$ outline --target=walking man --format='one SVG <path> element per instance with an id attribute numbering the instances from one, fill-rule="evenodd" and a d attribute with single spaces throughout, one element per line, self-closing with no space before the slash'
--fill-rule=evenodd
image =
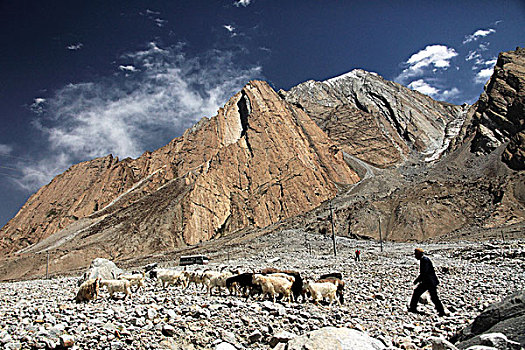
<path id="1" fill-rule="evenodd" d="M 437 294 L 437 286 L 439 283 L 432 263 L 428 257 L 424 256 L 424 251 L 420 248 L 416 248 L 414 254 L 416 259 L 420 261 L 420 271 L 419 276 L 415 279 L 414 284 L 418 284 L 413 293 L 408 311 L 415 313 L 419 313 L 417 310 L 417 304 L 421 295 L 428 290 L 432 301 L 440 317 L 445 315 L 444 308 Z"/>

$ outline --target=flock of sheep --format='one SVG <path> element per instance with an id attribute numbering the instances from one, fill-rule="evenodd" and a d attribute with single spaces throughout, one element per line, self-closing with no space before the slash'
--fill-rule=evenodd
<path id="1" fill-rule="evenodd" d="M 289 302 L 302 300 L 304 302 L 310 298 L 316 303 L 328 297 L 330 307 L 334 300 L 341 305 L 344 301 L 343 297 L 344 285 L 341 273 L 334 273 L 322 275 L 318 280 L 304 280 L 298 271 L 282 270 L 271 268 L 266 268 L 257 273 L 233 273 L 229 271 L 216 271 L 208 269 L 191 271 L 187 270 L 163 269 L 153 267 L 146 267 L 146 272 L 120 275 L 117 279 L 104 280 L 99 277 L 95 279 L 88 279 L 81 284 L 75 298 L 78 303 L 96 299 L 99 294 L 100 288 L 106 287 L 111 298 L 115 298 L 115 293 L 124 293 L 124 298 L 131 297 L 132 287 L 135 286 L 137 291 L 145 285 L 145 278 L 147 272 L 152 280 L 156 280 L 164 289 L 171 285 L 180 286 L 185 289 L 189 288 L 192 283 L 197 290 L 205 290 L 207 295 L 212 295 L 216 289 L 220 295 L 223 289 L 227 289 L 231 295 L 238 295 L 246 297 L 255 296 L 259 299 L 269 297 L 275 302 L 278 295 Z"/>

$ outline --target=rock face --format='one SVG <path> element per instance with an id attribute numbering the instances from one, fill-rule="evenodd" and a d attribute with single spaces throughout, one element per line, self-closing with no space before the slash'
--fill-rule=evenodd
<path id="1" fill-rule="evenodd" d="M 202 121 L 166 146 L 152 153 L 147 153 L 135 160 L 127 159 L 120 161 L 109 156 L 74 166 L 37 192 L 11 221 L 2 230 L 2 250 L 11 252 L 37 242 L 22 252 L 33 253 L 52 247 L 64 250 L 82 250 L 90 260 L 94 255 L 122 258 L 161 251 L 216 238 L 246 227 L 263 227 L 312 209 L 337 194 L 337 186 L 356 183 L 360 179 L 343 158 L 343 153 L 309 117 L 306 113 L 282 100 L 265 82 L 253 81 L 237 94 L 211 119 Z M 75 265 L 78 254 L 67 253 L 66 262 Z"/>
<path id="2" fill-rule="evenodd" d="M 525 292 L 519 291 L 499 302 L 491 305 L 475 318 L 471 324 L 456 335 L 454 340 L 459 342 L 456 346 L 461 349 L 465 349 L 473 345 L 483 343 L 495 337 L 488 337 L 487 334 L 504 333 L 504 337 L 499 337 L 501 342 L 513 342 L 518 343 L 517 350 L 520 346 L 525 346 Z M 497 339 L 492 342 L 498 342 Z"/>
<path id="3" fill-rule="evenodd" d="M 500 53 L 493 75 L 485 87 L 485 92 L 480 96 L 473 118 L 473 125 L 476 135 L 472 145 L 472 151 L 489 153 L 504 143 L 508 143 L 502 157 L 509 167 L 518 170 L 525 170 L 525 48 L 517 48 L 515 51 Z"/>
<path id="4" fill-rule="evenodd" d="M 465 118 L 465 112 L 462 107 L 435 101 L 425 95 L 384 79 L 376 74 L 357 69 L 344 75 L 321 82 L 309 81 L 292 88 L 289 92 L 279 91 L 286 100 L 303 108 L 334 141 L 338 142 L 344 151 L 376 166 L 385 167 L 400 163 L 410 157 L 413 151 L 419 156 L 436 159 L 447 147 L 451 138 L 455 136 Z"/>

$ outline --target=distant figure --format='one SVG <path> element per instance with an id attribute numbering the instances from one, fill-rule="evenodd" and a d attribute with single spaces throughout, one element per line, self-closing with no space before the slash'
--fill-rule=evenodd
<path id="1" fill-rule="evenodd" d="M 437 294 L 437 286 L 439 282 L 435 273 L 433 265 L 429 258 L 424 255 L 424 251 L 420 248 L 416 248 L 414 254 L 416 259 L 420 261 L 420 275 L 415 279 L 414 284 L 418 284 L 413 293 L 408 311 L 415 313 L 419 313 L 417 310 L 417 304 L 421 295 L 428 290 L 432 301 L 440 317 L 445 315 L 444 308 Z"/>
<path id="2" fill-rule="evenodd" d="M 356 249 L 355 254 L 355 259 L 356 263 L 358 261 L 360 261 L 360 253 L 361 253 L 359 249 Z"/>

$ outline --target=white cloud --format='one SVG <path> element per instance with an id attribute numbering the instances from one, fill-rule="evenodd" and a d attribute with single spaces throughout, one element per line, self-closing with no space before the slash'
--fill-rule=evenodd
<path id="1" fill-rule="evenodd" d="M 164 20 L 160 18 L 155 18 L 154 21 L 158 27 L 162 27 L 169 21 L 165 20 Z"/>
<path id="2" fill-rule="evenodd" d="M 247 7 L 249 4 L 250 6 L 251 0 L 240 0 L 235 2 L 234 1 L 234 5 L 237 7 L 244 6 L 242 7 Z"/>
<path id="3" fill-rule="evenodd" d="M 450 100 L 455 98 L 461 95 L 461 91 L 458 88 L 454 87 L 450 89 L 442 91 L 438 88 L 431 85 L 427 82 L 421 79 L 409 83 L 408 87 L 414 90 L 418 91 L 435 99 L 440 100 Z"/>
<path id="4" fill-rule="evenodd" d="M 465 36 L 465 38 L 463 42 L 463 44 L 466 44 L 477 40 L 482 37 L 485 37 L 491 34 L 496 32 L 496 30 L 491 28 L 487 29 L 479 29 L 472 34 L 470 35 Z"/>
<path id="5" fill-rule="evenodd" d="M 234 27 L 231 25 L 223 25 L 224 28 L 231 33 L 233 33 L 235 31 L 235 27 Z"/>
<path id="6" fill-rule="evenodd" d="M 410 78 L 424 75 L 430 71 L 436 72 L 439 69 L 447 69 L 450 65 L 450 60 L 458 55 L 457 53 L 453 48 L 442 45 L 430 45 L 414 54 L 403 64 L 407 66 L 395 80 L 402 83 L 406 82 Z"/>
<path id="7" fill-rule="evenodd" d="M 474 79 L 475 82 L 479 84 L 485 84 L 492 75 L 493 73 L 493 68 L 485 68 L 487 69 L 483 69 L 477 73 Z"/>
<path id="8" fill-rule="evenodd" d="M 0 144 L 0 155 L 9 155 L 12 151 L 12 146 L 4 144 Z"/>
<path id="9" fill-rule="evenodd" d="M 130 72 L 136 72 L 137 70 L 133 65 L 129 65 L 123 66 L 125 65 L 119 65 L 119 70 Z"/>
<path id="10" fill-rule="evenodd" d="M 410 83 L 408 86 L 409 88 L 430 96 L 434 96 L 438 94 L 439 90 L 434 87 L 433 87 L 426 82 L 422 79 L 420 79 Z"/>
<path id="11" fill-rule="evenodd" d="M 479 54 L 476 50 L 470 50 L 466 58 L 465 59 L 466 61 L 470 61 L 474 59 L 478 59 L 481 58 L 480 52 Z"/>
<path id="12" fill-rule="evenodd" d="M 35 98 L 33 103 L 31 104 L 30 108 L 34 113 L 39 114 L 43 113 L 44 111 L 46 99 L 44 98 Z"/>
<path id="13" fill-rule="evenodd" d="M 191 126 L 204 116 L 210 117 L 215 115 L 218 109 L 222 105 L 251 79 L 262 78 L 261 66 L 242 67 L 235 60 L 238 55 L 232 52 L 214 50 L 198 57 L 188 57 L 182 50 L 182 45 L 172 48 L 161 48 L 155 43 L 150 43 L 146 50 L 125 54 L 122 59 L 133 63 L 121 67 L 135 67 L 134 73 L 128 76 L 116 75 L 102 80 L 68 85 L 57 91 L 46 102 L 46 113 L 35 120 L 34 124 L 47 141 L 43 142 L 46 157 L 29 165 L 20 164 L 24 175 L 17 183 L 20 187 L 36 189 L 74 163 L 109 154 L 122 158 L 139 156 L 146 150 L 152 150 L 162 146 Z"/>
<path id="14" fill-rule="evenodd" d="M 75 51 L 80 50 L 83 46 L 83 44 L 82 43 L 78 43 L 76 44 L 72 44 L 67 46 L 67 49 L 70 50 Z"/>

